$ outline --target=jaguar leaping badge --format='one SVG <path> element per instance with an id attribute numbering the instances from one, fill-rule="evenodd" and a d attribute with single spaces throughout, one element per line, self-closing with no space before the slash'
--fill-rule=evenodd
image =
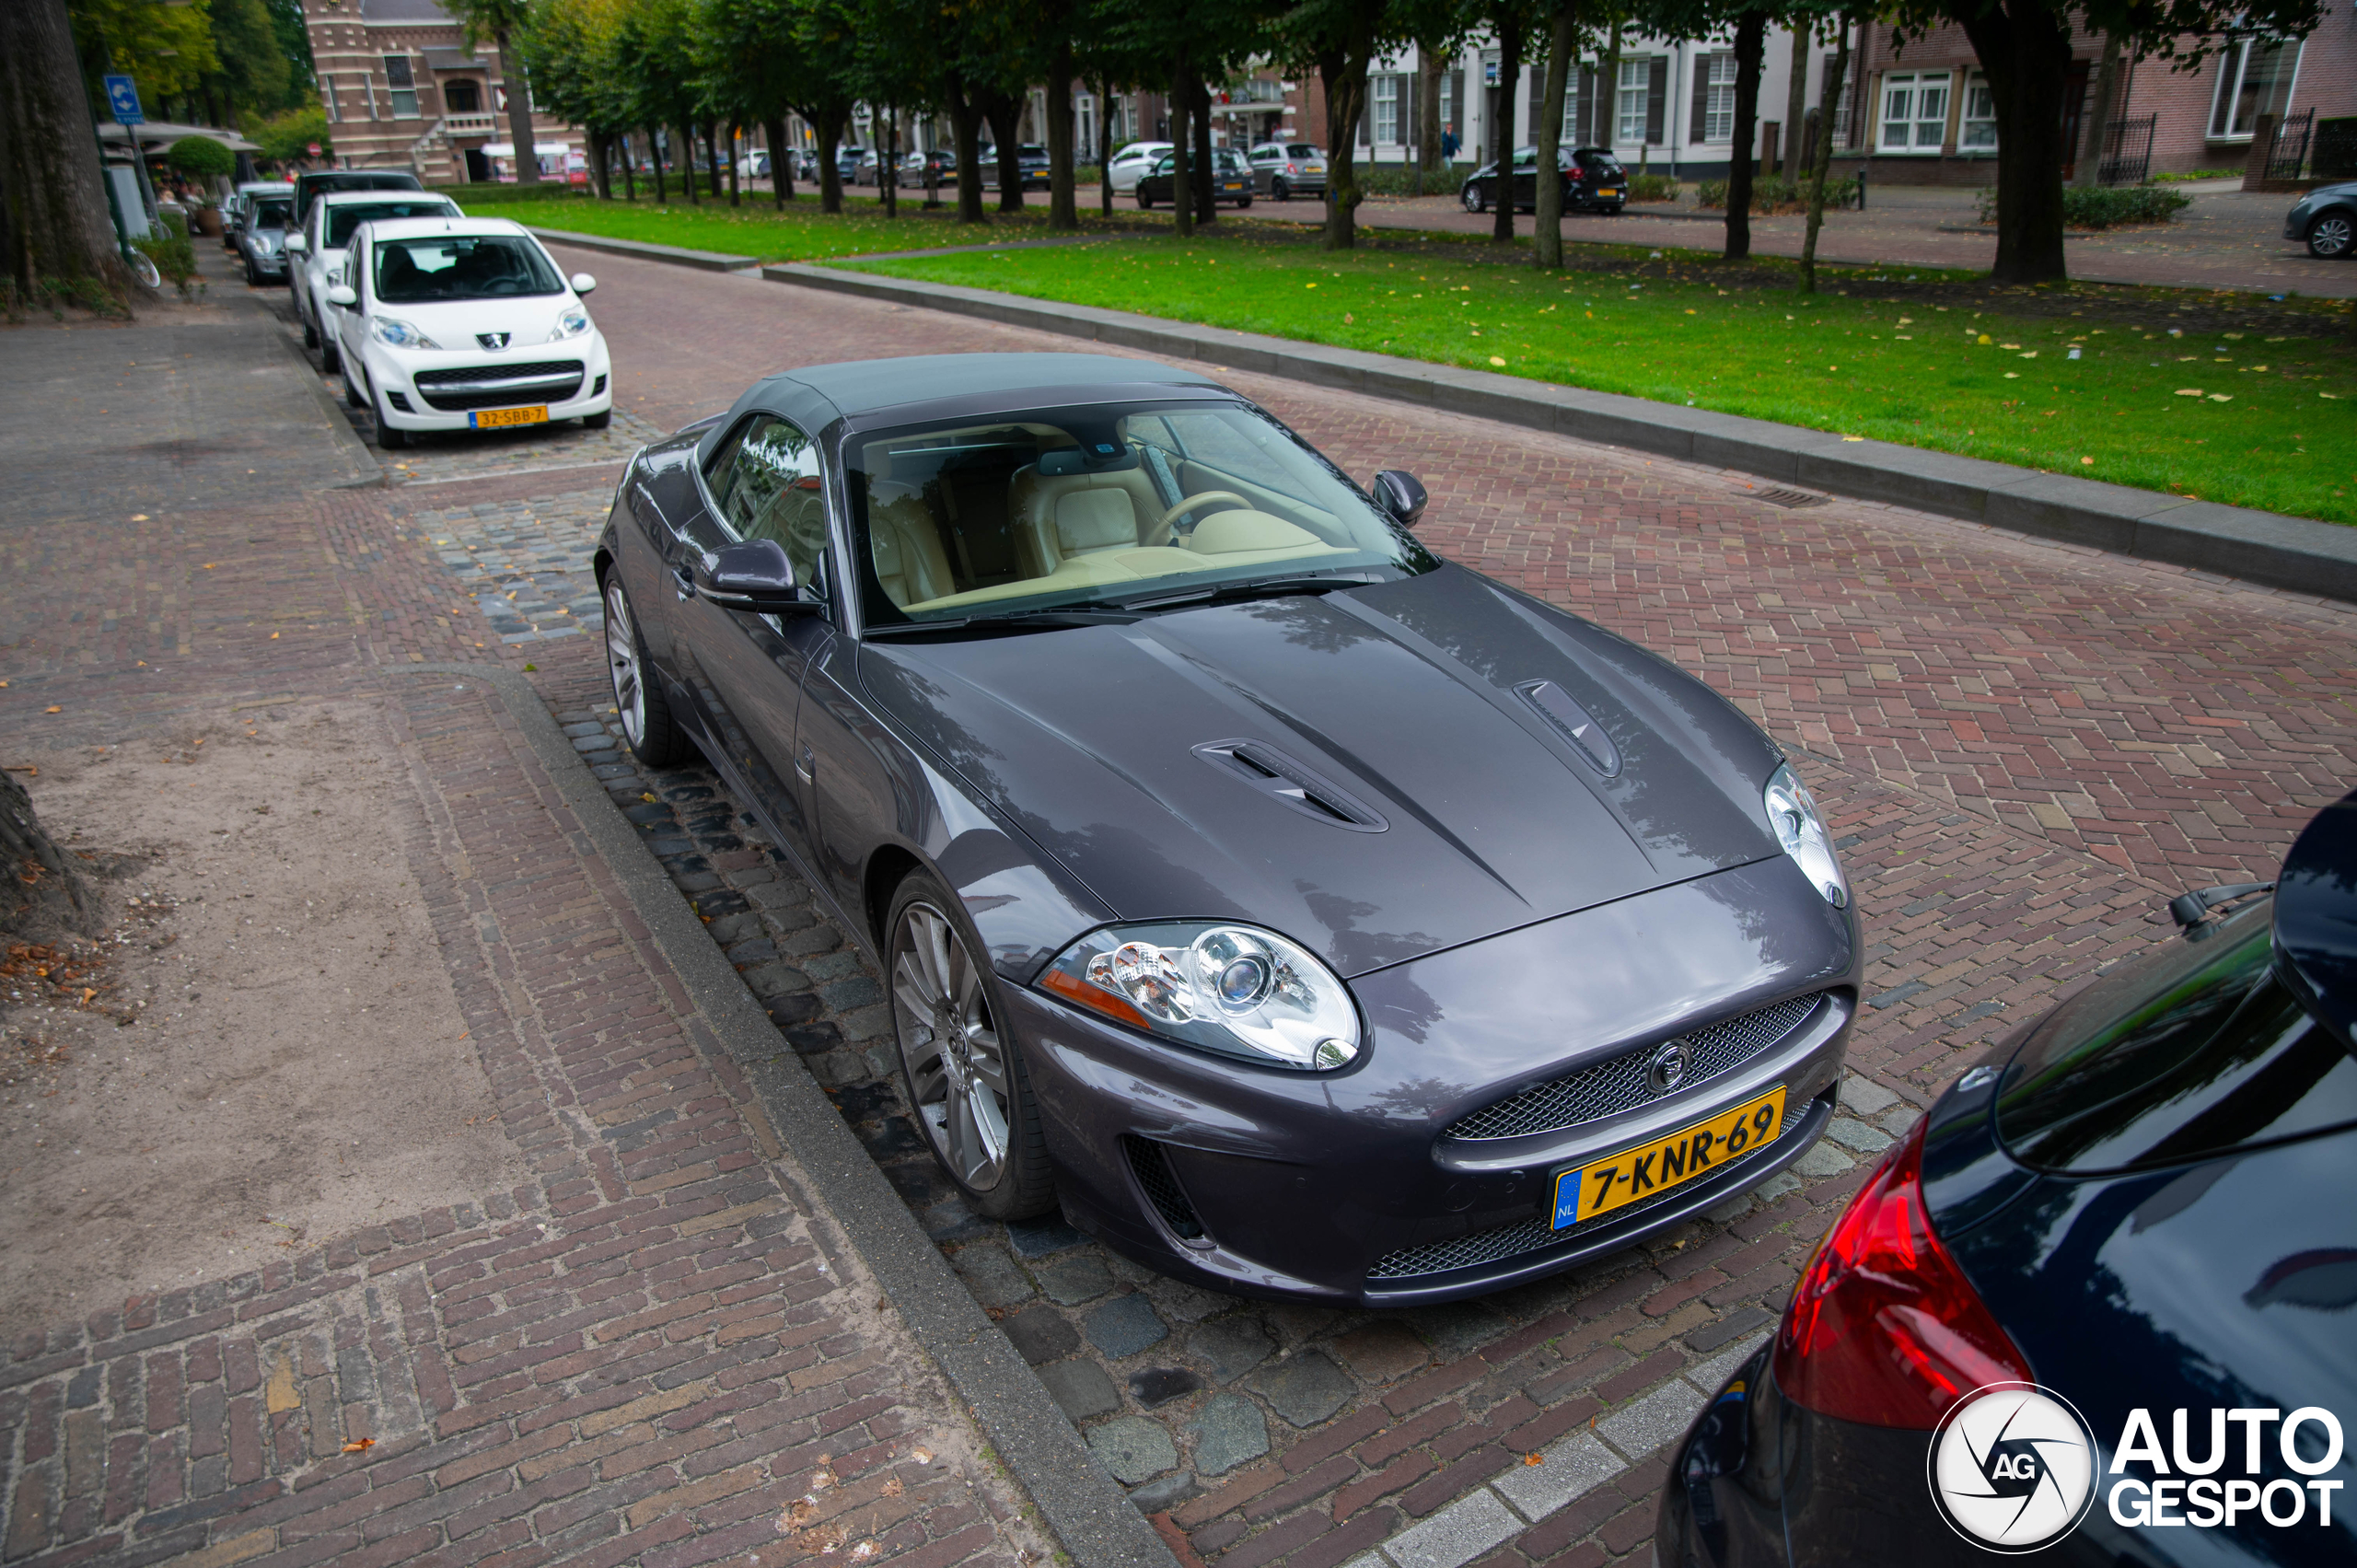
<path id="1" fill-rule="evenodd" d="M 1686 1077 L 1689 1065 L 1689 1052 L 1682 1041 L 1673 1040 L 1665 1044 L 1654 1053 L 1647 1069 L 1648 1085 L 1655 1094 L 1666 1094 L 1677 1088 Z"/>
<path id="2" fill-rule="evenodd" d="M 476 334 L 479 344 L 487 351 L 504 350 L 510 342 L 511 334 L 507 332 L 488 332 Z"/>

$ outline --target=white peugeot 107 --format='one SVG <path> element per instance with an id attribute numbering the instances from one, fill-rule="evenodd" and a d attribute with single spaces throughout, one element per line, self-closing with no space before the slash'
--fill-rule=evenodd
<path id="1" fill-rule="evenodd" d="M 586 272 L 567 279 L 535 238 L 511 220 L 457 218 L 377 221 L 360 226 L 328 297 L 339 307 L 345 396 L 373 412 L 380 447 L 400 448 L 420 432 L 500 428 L 579 417 L 588 428 L 604 428 L 611 419 L 612 395 L 608 349 L 582 299 L 596 285 Z"/>

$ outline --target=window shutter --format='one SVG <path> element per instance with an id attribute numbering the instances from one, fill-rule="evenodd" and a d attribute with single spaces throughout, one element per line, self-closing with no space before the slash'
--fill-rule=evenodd
<path id="1" fill-rule="evenodd" d="M 1666 57 L 1655 57 L 1651 61 L 1648 86 L 1646 143 L 1657 146 L 1664 144 L 1667 99 L 1667 74 L 1668 61 Z"/>
<path id="2" fill-rule="evenodd" d="M 1595 123 L 1597 102 L 1597 74 L 1594 68 L 1582 68 L 1577 75 L 1577 103 L 1573 118 L 1575 142 L 1582 145 L 1597 145 L 1600 140 Z"/>
<path id="3" fill-rule="evenodd" d="M 1689 86 L 1689 144 L 1701 144 L 1706 138 L 1706 118 L 1713 55 L 1697 54 L 1692 59 L 1692 75 Z"/>
<path id="4" fill-rule="evenodd" d="M 1468 128 L 1465 73 L 1461 67 L 1449 72 L 1449 101 L 1446 107 L 1445 117 L 1450 123 L 1450 129 L 1458 139 L 1462 154 Z"/>

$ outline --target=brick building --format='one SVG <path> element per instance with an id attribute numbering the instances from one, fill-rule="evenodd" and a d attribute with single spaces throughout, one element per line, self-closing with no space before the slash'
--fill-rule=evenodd
<path id="1" fill-rule="evenodd" d="M 514 177 L 514 153 L 505 110 L 508 75 L 495 50 L 468 51 L 461 28 L 435 0 L 303 0 L 304 12 L 338 167 L 412 168 L 428 184 Z M 535 113 L 534 138 L 546 176 L 577 179 L 586 139 L 579 131 L 548 115 Z"/>

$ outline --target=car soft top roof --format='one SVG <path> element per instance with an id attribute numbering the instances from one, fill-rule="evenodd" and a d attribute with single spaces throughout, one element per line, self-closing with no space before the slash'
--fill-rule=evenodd
<path id="1" fill-rule="evenodd" d="M 1069 401 L 1090 389 L 1167 386 L 1218 389 L 1218 384 L 1199 374 L 1153 361 L 1102 354 L 1059 353 L 994 353 L 922 355 L 852 362 L 797 368 L 756 382 L 707 438 L 707 446 L 748 410 L 758 408 L 780 414 L 815 434 L 838 421 L 902 408 L 913 412 L 922 405 L 978 403 L 978 413 L 997 406 L 1021 405 L 1025 394 L 1056 393 L 1055 401 Z"/>
<path id="2" fill-rule="evenodd" d="M 528 236 L 528 231 L 515 220 L 496 217 L 445 216 L 427 216 L 374 219 L 366 226 L 377 241 L 428 236 L 449 235 L 460 237 L 489 236 Z"/>
<path id="3" fill-rule="evenodd" d="M 2357 1050 L 2357 791 L 2352 791 L 2315 818 L 2296 839 L 2279 875 L 2272 921 L 2280 970 L 2284 971 L 2310 1011 L 2339 1037 L 2344 1048 Z"/>

